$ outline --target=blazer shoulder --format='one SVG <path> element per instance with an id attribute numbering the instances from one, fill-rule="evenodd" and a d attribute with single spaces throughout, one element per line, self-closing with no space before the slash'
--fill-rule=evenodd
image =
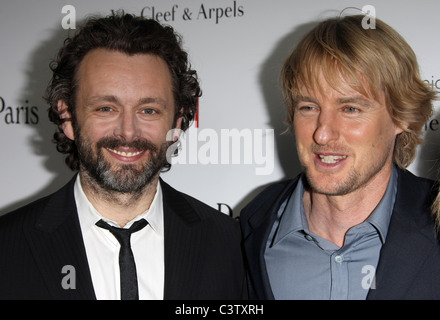
<path id="1" fill-rule="evenodd" d="M 197 199 L 187 194 L 182 193 L 182 195 L 188 202 L 197 212 L 202 219 L 211 219 L 228 224 L 234 224 L 237 222 L 233 218 L 226 214 L 216 209 Z"/>
<path id="2" fill-rule="evenodd" d="M 22 225 L 27 222 L 28 223 L 34 223 L 38 218 L 43 211 L 51 197 L 51 194 L 42 198 L 38 199 L 23 206 L 19 208 L 0 216 L 0 233 L 8 233 L 12 225 L 16 225 L 18 224 Z"/>
<path id="3" fill-rule="evenodd" d="M 33 201 L 19 208 L 0 216 L 0 228 L 1 232 L 8 232 L 9 226 L 17 224 L 24 226 L 28 225 L 30 226 L 34 226 L 45 211 L 50 206 L 54 199 L 57 199 L 57 202 L 66 203 L 68 198 L 73 198 L 73 192 L 74 178 L 64 186 L 56 191 L 48 195 Z"/>
<path id="4" fill-rule="evenodd" d="M 280 195 L 286 188 L 288 186 L 295 180 L 286 180 L 279 182 L 273 183 L 266 187 L 251 200 L 246 207 L 253 207 L 260 206 L 261 203 L 266 203 L 267 201 L 268 200 L 273 199 Z"/>
<path id="5" fill-rule="evenodd" d="M 397 202 L 400 203 L 413 203 L 415 199 L 419 203 L 425 206 L 429 204 L 429 207 L 436 196 L 438 191 L 438 183 L 430 179 L 425 178 L 417 176 L 407 170 L 403 170 L 399 169 L 399 176 Z"/>
<path id="6" fill-rule="evenodd" d="M 398 188 L 395 205 L 395 211 L 399 213 L 399 217 L 403 218 L 404 217 L 416 222 L 420 226 L 426 226 L 430 228 L 434 226 L 434 219 L 431 210 L 432 204 L 438 192 L 438 183 L 430 179 L 419 177 L 407 170 L 400 170 L 399 173 L 398 184 Z"/>
<path id="7" fill-rule="evenodd" d="M 402 182 L 406 184 L 410 184 L 415 183 L 419 185 L 425 186 L 427 188 L 431 188 L 436 184 L 434 180 L 414 175 L 413 173 L 408 170 L 399 169 L 399 174 L 402 178 Z"/>
<path id="8" fill-rule="evenodd" d="M 161 186 L 163 191 L 164 201 L 167 206 L 171 206 L 175 212 L 183 212 L 185 208 L 191 211 L 196 214 L 191 217 L 202 220 L 213 220 L 219 223 L 227 225 L 233 225 L 237 224 L 237 221 L 231 217 L 225 214 L 190 195 L 175 189 L 161 179 Z M 186 217 L 190 217 L 192 215 L 186 215 Z"/>
<path id="9" fill-rule="evenodd" d="M 261 212 L 265 213 L 269 213 L 273 207 L 277 207 L 280 203 L 284 199 L 290 195 L 293 190 L 296 186 L 301 175 L 299 175 L 293 179 L 285 180 L 280 182 L 274 183 L 268 186 L 250 201 L 242 210 L 240 214 L 240 219 L 245 221 L 255 214 Z"/>

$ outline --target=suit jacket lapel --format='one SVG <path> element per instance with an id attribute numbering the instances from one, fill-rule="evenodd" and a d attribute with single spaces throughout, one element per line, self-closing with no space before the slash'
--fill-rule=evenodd
<path id="1" fill-rule="evenodd" d="M 259 299 L 268 299 L 273 300 L 274 296 L 270 286 L 269 278 L 267 272 L 264 256 L 267 240 L 275 220 L 280 207 L 286 198 L 290 196 L 298 181 L 299 177 L 282 186 L 283 190 L 275 190 L 273 193 L 273 200 L 265 197 L 265 201 L 260 205 L 258 209 L 249 219 L 249 226 L 252 228 L 248 235 L 245 234 L 244 245 L 248 261 L 259 261 L 247 267 L 252 270 L 249 278 L 250 284 L 250 290 L 255 292 L 249 292 L 251 297 L 255 295 Z M 252 277 L 252 274 L 257 275 Z"/>
<path id="2" fill-rule="evenodd" d="M 37 220 L 35 225 L 29 226 L 28 230 L 24 230 L 30 247 L 36 260 L 47 286 L 49 291 L 54 299 L 95 299 L 95 296 L 92 283 L 75 204 L 73 189 L 76 175 L 67 185 L 52 195 L 40 217 Z"/>
<path id="3" fill-rule="evenodd" d="M 255 228 L 253 232 L 245 240 L 244 245 L 246 254 L 248 257 L 247 261 L 254 261 L 258 262 L 247 267 L 252 270 L 252 274 L 256 274 L 255 278 L 251 275 L 248 281 L 251 283 L 250 296 L 252 297 L 255 295 L 257 299 L 265 300 L 266 299 L 273 300 L 274 298 L 270 285 L 265 262 L 264 255 L 267 239 L 274 221 L 275 214 L 271 214 L 266 217 L 259 226 Z"/>
<path id="4" fill-rule="evenodd" d="M 172 188 L 162 180 L 160 180 L 163 193 L 164 223 L 165 243 L 165 272 L 164 299 L 168 300 L 177 299 L 191 299 L 191 292 L 197 292 L 196 289 L 199 283 L 198 279 L 199 271 L 202 266 L 203 257 L 200 253 L 204 246 L 203 241 L 206 236 L 206 228 L 200 227 L 200 223 L 201 219 L 181 194 Z"/>
<path id="5" fill-rule="evenodd" d="M 399 180 L 398 191 L 394 208 L 390 223 L 386 241 L 382 248 L 376 274 L 376 289 L 371 289 L 368 295 L 368 299 L 400 299 L 405 297 L 405 294 L 410 288 L 412 281 L 427 258 L 436 247 L 433 226 L 429 213 L 431 200 L 430 195 L 425 194 L 427 190 L 418 184 L 413 179 L 411 173 L 399 171 Z"/>

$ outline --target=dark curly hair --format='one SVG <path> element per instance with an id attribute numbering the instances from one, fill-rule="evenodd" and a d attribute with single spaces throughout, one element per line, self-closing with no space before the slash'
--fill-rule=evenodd
<path id="1" fill-rule="evenodd" d="M 58 151 L 67 155 L 65 161 L 68 167 L 73 170 L 79 170 L 79 162 L 76 144 L 65 135 L 62 129 L 63 122 L 71 120 L 75 129 L 77 126 L 75 116 L 76 91 L 78 85 L 76 75 L 81 62 L 87 53 L 94 49 L 101 48 L 122 52 L 129 55 L 138 54 L 152 54 L 161 57 L 168 65 L 172 78 L 173 92 L 176 105 L 176 112 L 175 121 L 178 117 L 183 116 L 181 130 L 185 131 L 193 120 L 197 111 L 197 100 L 201 96 L 201 92 L 196 71 L 191 69 L 188 59 L 188 55 L 182 48 L 182 41 L 181 36 L 177 34 L 171 26 L 163 26 L 156 21 L 118 11 L 106 17 L 93 17 L 87 20 L 74 36 L 66 39 L 55 60 L 50 63 L 50 67 L 53 72 L 52 78 L 47 88 L 45 98 L 50 106 L 48 111 L 50 121 L 57 125 L 54 140 Z M 65 102 L 72 117 L 71 119 L 62 119 L 58 110 L 58 103 L 61 100 Z M 167 163 L 163 169 L 168 169 L 172 166 Z"/>

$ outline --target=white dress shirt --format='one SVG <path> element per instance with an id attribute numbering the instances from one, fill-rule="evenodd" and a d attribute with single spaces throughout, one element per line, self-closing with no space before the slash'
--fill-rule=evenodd
<path id="1" fill-rule="evenodd" d="M 79 174 L 74 187 L 74 194 L 81 228 L 96 298 L 100 300 L 120 300 L 119 242 L 108 230 L 95 226 L 96 222 L 102 219 L 111 225 L 119 227 L 117 223 L 102 216 L 93 206 L 87 198 L 81 186 Z M 156 193 L 149 209 L 125 225 L 124 228 L 129 228 L 134 222 L 143 218 L 148 221 L 148 225 L 141 230 L 131 234 L 131 245 L 136 265 L 139 291 L 139 299 L 152 300 L 163 300 L 164 282 L 164 241 L 162 191 L 159 182 Z"/>

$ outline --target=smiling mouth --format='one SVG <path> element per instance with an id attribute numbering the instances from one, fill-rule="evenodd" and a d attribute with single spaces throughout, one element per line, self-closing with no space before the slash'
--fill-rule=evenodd
<path id="1" fill-rule="evenodd" d="M 322 155 L 320 154 L 318 155 L 320 159 L 323 163 L 330 164 L 335 164 L 347 158 L 347 156 L 343 155 Z"/>
<path id="2" fill-rule="evenodd" d="M 134 157 L 139 155 L 145 151 L 130 152 L 120 151 L 113 149 L 109 148 L 105 148 L 109 151 L 118 155 L 125 157 Z"/>

